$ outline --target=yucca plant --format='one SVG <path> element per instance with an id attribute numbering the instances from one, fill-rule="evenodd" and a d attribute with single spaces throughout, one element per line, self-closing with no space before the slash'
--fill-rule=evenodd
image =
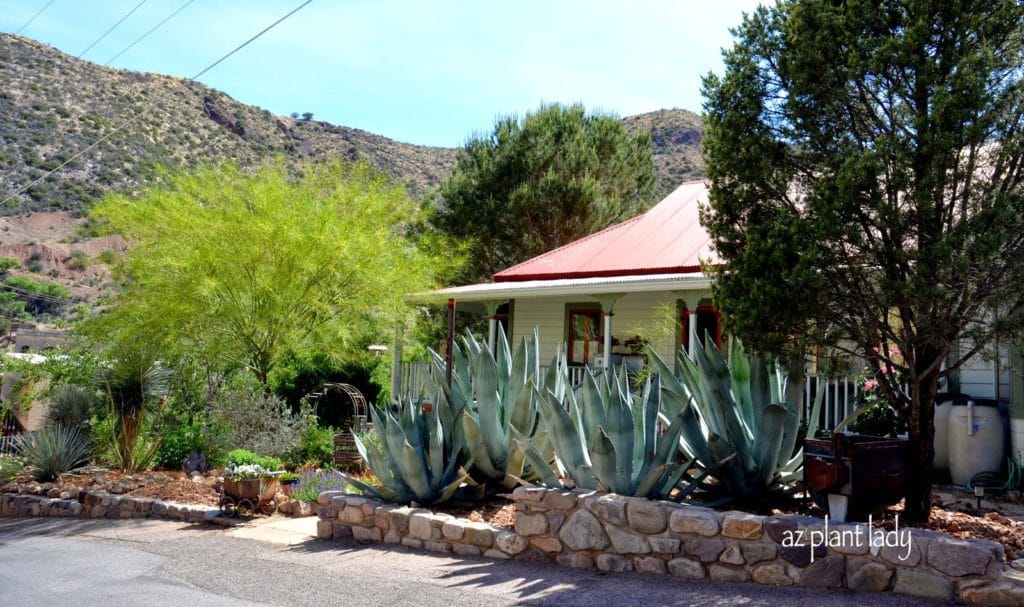
<path id="1" fill-rule="evenodd" d="M 561 399 L 550 389 L 538 394 L 543 423 L 554 446 L 556 469 L 548 469 L 542 480 L 546 485 L 561 486 L 559 476 L 571 479 L 577 487 L 607 491 L 629 496 L 683 499 L 697 484 L 686 483 L 673 494 L 693 462 L 678 462 L 679 439 L 684 421 L 681 415 L 659 421 L 661 390 L 657 376 L 649 376 L 640 395 L 631 393 L 629 379 L 624 367 L 616 373 L 603 375 L 599 380 L 588 367 L 579 397 L 573 390 L 564 390 Z M 523 447 L 530 462 L 539 469 L 544 462 L 536 449 Z M 556 360 L 552 367 L 565 372 L 564 361 Z"/>
<path id="2" fill-rule="evenodd" d="M 366 494 L 389 501 L 400 503 L 437 504 L 451 499 L 470 477 L 462 466 L 463 441 L 455 429 L 462 411 L 457 407 L 450 406 L 444 398 L 432 404 L 407 398 L 393 409 L 389 407 L 370 407 L 374 431 L 379 439 L 379 444 L 363 441 L 353 432 L 357 449 L 368 467 L 381 482 L 380 486 L 371 486 L 344 474 L 346 481 Z"/>
<path id="3" fill-rule="evenodd" d="M 536 328 L 531 336 L 520 341 L 513 356 L 503 329 L 499 327 L 494 354 L 467 331 L 462 348 L 454 343 L 451 387 L 445 382 L 445 361 L 438 353 L 431 351 L 438 387 L 449 401 L 462 412 L 461 420 L 468 455 L 473 461 L 472 471 L 478 480 L 507 489 L 513 488 L 520 480 L 539 481 L 539 475 L 525 460 L 525 454 L 515 437 L 532 438 L 536 432 L 539 418 L 534 386 L 540 372 L 538 362 L 539 334 Z"/>
<path id="4" fill-rule="evenodd" d="M 656 353 L 650 352 L 651 361 L 662 377 L 663 407 L 667 416 L 680 416 L 684 421 L 680 442 L 684 451 L 715 479 L 716 483 L 704 483 L 701 488 L 709 493 L 708 497 L 719 502 L 737 502 L 763 508 L 781 497 L 793 494 L 801 477 L 802 448 L 797 448 L 804 374 L 802 357 L 792 358 L 786 371 L 759 358 L 748 358 L 739 342 L 733 341 L 727 359 L 709 338 L 703 347 L 695 348 L 694 359 L 681 352 L 678 358 L 678 376 L 674 374 Z M 822 393 L 820 388 L 811 415 L 808 435 L 813 435 L 819 416 Z"/>
<path id="5" fill-rule="evenodd" d="M 123 471 L 136 471 L 148 467 L 154 460 L 160 445 L 160 436 L 146 436 L 146 430 L 151 428 L 153 421 L 166 402 L 171 375 L 170 370 L 160 364 L 153 352 L 146 348 L 120 347 L 115 350 L 107 365 L 101 369 L 99 380 L 107 397 L 111 416 L 114 421 L 114 438 L 111 446 L 115 462 Z"/>
<path id="6" fill-rule="evenodd" d="M 67 426 L 47 426 L 42 429 L 22 435 L 19 440 L 21 453 L 24 460 L 33 470 L 33 477 L 40 481 L 51 481 L 61 474 L 81 468 L 89 463 L 91 454 L 88 436 L 80 429 Z"/>
<path id="7" fill-rule="evenodd" d="M 54 387 L 50 395 L 50 403 L 46 413 L 46 425 L 53 426 L 85 427 L 91 418 L 96 402 L 95 392 L 74 384 L 61 384 Z"/>

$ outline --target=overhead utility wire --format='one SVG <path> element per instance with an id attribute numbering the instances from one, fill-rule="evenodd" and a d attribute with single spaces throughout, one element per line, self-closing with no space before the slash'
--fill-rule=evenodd
<path id="1" fill-rule="evenodd" d="M 29 297 L 45 301 L 51 303 L 76 303 L 75 300 L 70 299 L 54 295 L 36 292 L 20 288 L 4 283 L 0 283 L 0 288 L 8 289 Z"/>
<path id="2" fill-rule="evenodd" d="M 43 181 L 56 172 L 80 157 L 108 139 L 118 132 L 143 116 L 141 112 L 127 120 L 93 143 L 69 158 L 55 168 L 48 171 L 38 178 L 18 189 L 0 202 L 0 207 L 33 186 Z M 300 5 L 251 38 L 247 40 L 219 59 L 189 79 L 195 80 L 229 57 L 249 44 L 312 2 L 312 0 L 307 0 Z"/>
<path id="3" fill-rule="evenodd" d="M 125 53 L 162 26 L 179 13 L 191 4 L 195 0 L 187 0 L 184 4 L 152 28 L 122 50 L 108 60 L 103 65 L 108 65 Z"/>
<path id="4" fill-rule="evenodd" d="M 80 60 L 84 55 L 128 18 L 132 14 L 145 4 L 146 0 L 141 0 L 136 6 L 123 16 L 112 26 L 77 56 Z"/>
<path id="5" fill-rule="evenodd" d="M 22 31 L 38 17 L 51 5 L 57 0 L 51 0 L 46 4 L 17 30 L 13 33 L 16 35 Z"/>

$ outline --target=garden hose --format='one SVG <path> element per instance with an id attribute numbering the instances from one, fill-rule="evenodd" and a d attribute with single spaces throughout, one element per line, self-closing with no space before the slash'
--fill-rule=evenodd
<path id="1" fill-rule="evenodd" d="M 990 491 L 996 493 L 1004 493 L 1008 491 L 1015 490 L 1021 485 L 1022 477 L 1022 468 L 1020 463 L 1014 456 L 1007 458 L 1007 475 L 1004 481 L 1001 473 L 996 471 L 986 471 L 974 475 L 964 487 L 970 493 L 974 493 L 976 487 L 983 487 L 986 491 Z"/>

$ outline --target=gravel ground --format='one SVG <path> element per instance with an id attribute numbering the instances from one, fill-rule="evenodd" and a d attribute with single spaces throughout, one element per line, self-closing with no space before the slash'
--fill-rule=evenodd
<path id="1" fill-rule="evenodd" d="M 888 594 L 860 594 L 739 584 L 690 583 L 667 577 L 630 574 L 602 574 L 534 564 L 416 554 L 404 550 L 313 541 L 287 546 L 229 536 L 232 531 L 209 525 L 189 525 L 175 522 L 62 519 L 12 519 L 0 521 L 0 604 L 15 606 L 74 604 L 82 606 L 116 605 L 177 606 L 249 605 L 468 606 L 531 605 L 570 606 L 609 605 L 670 605 L 712 607 L 820 607 L 825 601 L 830 607 L 921 606 L 937 604 Z"/>

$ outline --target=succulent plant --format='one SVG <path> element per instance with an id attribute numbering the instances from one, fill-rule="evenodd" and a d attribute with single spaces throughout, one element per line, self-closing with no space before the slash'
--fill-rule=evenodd
<path id="1" fill-rule="evenodd" d="M 379 445 L 369 441 L 365 443 L 354 433 L 356 448 L 367 465 L 381 482 L 380 486 L 372 486 L 342 474 L 348 483 L 367 494 L 392 502 L 428 505 L 448 501 L 470 477 L 462 466 L 463 439 L 456 430 L 462 410 L 441 397 L 432 403 L 406 398 L 393 408 L 370 407 L 374 431 L 380 440 Z"/>
<path id="2" fill-rule="evenodd" d="M 525 452 L 514 439 L 518 436 L 530 438 L 536 433 L 539 419 L 534 386 L 540 373 L 538 364 L 539 334 L 536 329 L 530 337 L 521 339 L 513 356 L 503 329 L 499 328 L 496 344 L 496 355 L 467 331 L 461 348 L 455 343 L 453 352 L 452 386 L 439 379 L 445 376 L 445 361 L 437 352 L 432 352 L 438 387 L 453 405 L 462 411 L 461 421 L 468 455 L 472 458 L 474 475 L 480 480 L 511 490 L 520 480 L 535 481 L 540 476 L 525 460 Z"/>
<path id="3" fill-rule="evenodd" d="M 739 342 L 733 341 L 727 358 L 709 339 L 703 348 L 696 348 L 693 360 L 682 352 L 678 358 L 678 376 L 674 374 L 653 350 L 650 354 L 652 363 L 662 378 L 663 407 L 667 416 L 681 416 L 684 421 L 680 442 L 683 450 L 718 482 L 701 485 L 715 499 L 763 506 L 776 497 L 793 493 L 801 477 L 802 449 L 797 449 L 803 384 L 803 359 L 792 359 L 785 374 L 778 366 L 757 358 L 748 358 Z M 809 436 L 815 432 L 823 393 L 819 389 L 810 420 Z"/>
<path id="4" fill-rule="evenodd" d="M 552 389 L 545 389 L 538 394 L 543 423 L 554 446 L 557 469 L 544 474 L 543 483 L 559 485 L 558 475 L 570 478 L 577 487 L 606 491 L 631 496 L 681 499 L 697 485 L 688 483 L 679 492 L 670 496 L 693 462 L 678 462 L 679 439 L 684 421 L 680 414 L 659 424 L 661 390 L 657 376 L 648 378 L 639 396 L 632 394 L 626 369 L 597 378 L 588 367 L 579 396 L 573 390 L 563 390 L 561 397 Z M 537 450 L 525 444 L 524 449 L 529 462 L 539 468 L 544 461 Z M 565 373 L 564 361 L 557 360 L 551 367 Z"/>
<path id="5" fill-rule="evenodd" d="M 195 451 L 191 451 L 182 461 L 182 470 L 187 476 L 197 472 L 200 473 L 206 473 L 209 469 L 208 463 L 205 456 Z"/>
<path id="6" fill-rule="evenodd" d="M 46 426 L 39 430 L 22 435 L 18 440 L 20 450 L 27 464 L 33 467 L 33 475 L 37 481 L 50 481 L 65 473 L 87 465 L 91 457 L 90 443 L 87 435 L 80 429 L 67 426 Z"/>

